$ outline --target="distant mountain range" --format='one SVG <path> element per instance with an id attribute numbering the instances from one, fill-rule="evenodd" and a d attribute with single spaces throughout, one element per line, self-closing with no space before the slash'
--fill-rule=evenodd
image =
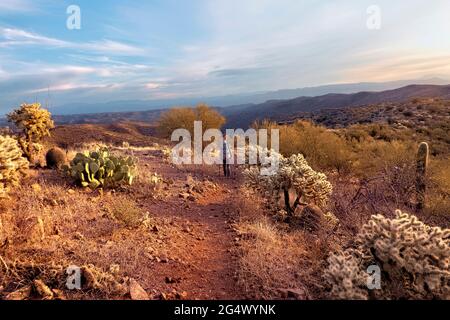
<path id="1" fill-rule="evenodd" d="M 290 99 L 274 99 L 259 103 L 249 103 L 223 107 L 212 104 L 227 118 L 227 127 L 234 128 L 247 128 L 254 120 L 270 119 L 281 122 L 294 119 L 298 115 L 307 112 L 315 112 L 320 110 L 362 106 L 386 102 L 403 102 L 416 97 L 435 97 L 450 98 L 450 85 L 420 85 L 416 84 L 390 90 L 378 91 L 363 91 L 355 93 L 335 93 L 341 91 L 355 89 L 360 87 L 376 85 L 380 88 L 389 85 L 387 83 L 381 84 L 365 84 L 337 85 L 323 87 L 296 89 L 295 92 L 312 92 L 330 91 L 334 92 L 316 96 L 301 96 Z M 154 110 L 123 112 L 111 112 L 93 113 L 89 112 L 81 113 L 83 109 L 79 109 L 80 113 L 69 115 L 57 115 L 53 110 L 53 116 L 57 124 L 82 123 L 114 123 L 122 121 L 134 121 L 155 122 L 164 108 Z M 277 92 L 283 96 L 288 95 L 286 92 L 291 90 L 282 90 L 286 93 Z M 4 119 L 0 120 L 0 126 L 6 124 Z M 275 95 L 275 91 L 270 94 Z"/>
<path id="2" fill-rule="evenodd" d="M 154 100 L 136 100 L 114 101 L 102 103 L 76 103 L 66 104 L 49 108 L 53 115 L 61 115 L 120 112 L 143 111 L 169 108 L 175 106 L 192 106 L 202 102 L 217 107 L 224 107 L 234 105 L 249 104 L 251 103 L 256 104 L 263 103 L 269 100 L 282 100 L 291 99 L 299 97 L 312 97 L 332 93 L 337 93 L 346 94 L 364 91 L 383 91 L 402 87 L 413 84 L 428 84 L 439 85 L 448 84 L 448 81 L 438 78 L 430 78 L 432 79 L 412 80 L 406 80 L 386 82 L 369 82 L 327 85 L 294 89 L 288 89 L 275 91 L 251 93 L 211 97 L 180 98 L 176 99 Z"/>
<path id="3" fill-rule="evenodd" d="M 450 98 L 450 85 L 410 85 L 398 89 L 375 92 L 370 92 L 366 91 L 350 94 L 341 94 L 331 93 L 324 95 L 313 97 L 299 97 L 294 99 L 282 100 L 273 100 L 260 104 L 251 104 L 232 106 L 226 108 L 222 108 L 221 111 L 227 118 L 227 126 L 237 128 L 247 128 L 253 121 L 258 120 L 269 119 L 277 121 L 281 121 L 294 118 L 296 113 L 319 111 L 319 110 L 328 109 L 350 107 L 355 107 L 386 102 L 403 102 L 416 97 L 435 97 Z"/>

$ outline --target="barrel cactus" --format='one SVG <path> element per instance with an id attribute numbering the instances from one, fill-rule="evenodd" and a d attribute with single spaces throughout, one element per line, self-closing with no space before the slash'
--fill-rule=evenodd
<path id="1" fill-rule="evenodd" d="M 16 140 L 9 136 L 0 136 L 0 197 L 6 197 L 7 193 L 11 187 L 17 186 L 19 184 L 21 176 L 25 173 L 24 172 L 28 167 L 28 161 L 22 156 L 22 152 Z"/>
<path id="2" fill-rule="evenodd" d="M 136 160 L 132 157 L 124 157 L 111 155 L 107 149 L 103 149 L 97 151 L 78 153 L 70 163 L 70 166 L 64 166 L 63 168 L 80 186 L 94 189 L 106 187 L 113 187 L 122 184 L 126 184 L 131 185 L 137 174 L 137 167 Z"/>
<path id="3" fill-rule="evenodd" d="M 65 153 L 62 149 L 55 147 L 47 151 L 46 156 L 46 161 L 47 167 L 52 168 L 61 168 L 66 162 L 66 155 Z"/>
<path id="4" fill-rule="evenodd" d="M 426 175 L 428 164 L 429 151 L 429 147 L 426 142 L 422 142 L 419 146 L 417 154 L 416 171 L 416 183 L 417 205 L 417 209 L 421 210 L 425 207 L 425 203 L 426 181 Z"/>

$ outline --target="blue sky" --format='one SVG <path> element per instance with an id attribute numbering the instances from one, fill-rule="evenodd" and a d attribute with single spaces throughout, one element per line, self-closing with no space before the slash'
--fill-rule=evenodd
<path id="1" fill-rule="evenodd" d="M 0 114 L 25 101 L 48 100 L 55 105 L 76 102 L 104 102 L 117 100 L 215 96 L 337 83 L 368 81 L 383 81 L 432 77 L 450 78 L 450 0 L 406 0 L 396 1 L 374 0 L 343 0 L 339 1 L 311 0 L 105 0 L 88 1 L 33 0 L 0 0 Z M 67 11 L 68 5 L 78 5 L 81 10 L 81 30 L 66 29 Z M 367 7 L 377 5 L 381 10 L 381 29 L 369 30 L 366 24 L 368 18 Z"/>

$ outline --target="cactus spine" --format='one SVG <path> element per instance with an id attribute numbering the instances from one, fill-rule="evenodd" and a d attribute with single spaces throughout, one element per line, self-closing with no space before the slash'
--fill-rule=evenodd
<path id="1" fill-rule="evenodd" d="M 428 163 L 429 151 L 429 147 L 426 142 L 422 142 L 419 146 L 417 154 L 416 169 L 416 185 L 417 209 L 420 210 L 424 208 L 425 206 L 426 181 L 426 175 Z"/>

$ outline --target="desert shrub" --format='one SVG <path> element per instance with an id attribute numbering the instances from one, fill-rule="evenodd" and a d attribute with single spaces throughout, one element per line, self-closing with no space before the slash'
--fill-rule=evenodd
<path id="1" fill-rule="evenodd" d="M 410 151 L 416 149 L 415 144 L 398 141 L 387 142 L 387 141 L 369 139 L 359 143 L 353 144 L 354 151 L 357 155 L 353 164 L 353 173 L 364 178 L 380 175 L 387 171 L 403 171 L 406 175 L 409 171 L 414 172 L 414 169 L 411 169 L 415 161 L 415 152 Z"/>
<path id="2" fill-rule="evenodd" d="M 293 155 L 288 158 L 276 153 L 272 150 L 271 156 L 278 159 L 278 168 L 269 174 L 265 175 L 261 174 L 261 169 L 268 165 L 263 163 L 261 167 L 252 167 L 244 171 L 245 180 L 248 185 L 262 194 L 268 201 L 272 209 L 276 211 L 284 209 L 288 215 L 291 215 L 299 205 L 314 204 L 324 208 L 332 191 L 332 185 L 329 183 L 325 174 L 313 170 L 301 154 Z M 289 193 L 292 189 L 295 194 L 295 201 L 291 204 Z M 281 195 L 284 195 L 284 208 L 279 206 Z"/>
<path id="3" fill-rule="evenodd" d="M 351 169 L 352 155 L 351 150 L 346 143 L 345 139 L 341 137 L 337 134 L 323 127 L 315 125 L 307 121 L 298 121 L 292 125 L 278 125 L 272 122 L 266 120 L 261 122 L 254 123 L 253 127 L 257 129 L 263 128 L 268 129 L 278 129 L 280 139 L 279 143 L 280 149 L 280 153 L 287 157 L 296 154 L 302 154 L 307 160 L 313 168 L 324 170 L 336 170 L 339 172 L 347 172 Z"/>
<path id="4" fill-rule="evenodd" d="M 90 152 L 78 153 L 70 163 L 71 164 L 63 169 L 74 179 L 76 183 L 83 187 L 87 187 L 94 189 L 101 187 L 115 187 L 119 185 L 126 184 L 131 185 L 137 174 L 137 166 L 136 159 L 132 157 L 125 157 L 113 155 L 106 149 L 101 149 L 101 150 Z"/>
<path id="5" fill-rule="evenodd" d="M 18 145 L 17 141 L 9 136 L 0 136 L 0 198 L 5 197 L 10 188 L 19 185 L 20 179 L 24 174 L 24 170 L 28 168 L 29 163 L 22 155 L 22 151 Z"/>
<path id="6" fill-rule="evenodd" d="M 127 198 L 120 198 L 112 201 L 112 204 L 110 208 L 110 211 L 113 218 L 122 223 L 128 228 L 135 228 L 141 225 L 145 218 L 145 216 L 140 208 L 136 204 L 135 202 Z"/>
<path id="7" fill-rule="evenodd" d="M 31 163 L 35 154 L 40 151 L 42 147 L 40 143 L 45 136 L 50 136 L 50 129 L 54 128 L 54 124 L 49 111 L 45 109 L 42 109 L 40 103 L 35 103 L 33 104 L 22 104 L 19 109 L 18 109 L 7 115 L 9 121 L 14 123 L 18 128 L 22 130 L 22 133 L 18 140 L 24 154 Z"/>
<path id="8" fill-rule="evenodd" d="M 447 159 L 443 160 L 433 159 L 430 164 L 429 176 L 427 180 L 428 187 L 427 188 L 427 193 L 426 212 L 430 213 L 434 215 L 438 215 L 447 216 L 450 211 L 450 164 Z"/>
<path id="9" fill-rule="evenodd" d="M 356 238 L 356 247 L 333 254 L 328 258 L 329 265 L 324 274 L 324 278 L 330 287 L 332 298 L 346 299 L 450 299 L 450 229 L 443 229 L 426 225 L 420 221 L 415 216 L 409 215 L 398 210 L 394 219 L 389 219 L 381 215 L 372 216 L 371 220 L 364 226 Z M 377 265 L 381 271 L 381 289 L 369 290 L 367 286 L 368 273 L 366 273 L 367 267 Z"/>
<path id="10" fill-rule="evenodd" d="M 52 168 L 61 168 L 66 162 L 66 156 L 65 152 L 61 149 L 56 147 L 49 149 L 46 155 L 46 161 L 47 167 Z"/>
<path id="11" fill-rule="evenodd" d="M 174 130 L 179 129 L 187 129 L 193 136 L 194 121 L 202 121 L 203 130 L 212 129 L 220 129 L 225 122 L 225 118 L 217 111 L 204 104 L 200 104 L 194 108 L 174 108 L 163 113 L 162 113 L 158 122 L 158 132 L 163 136 L 169 138 Z"/>

